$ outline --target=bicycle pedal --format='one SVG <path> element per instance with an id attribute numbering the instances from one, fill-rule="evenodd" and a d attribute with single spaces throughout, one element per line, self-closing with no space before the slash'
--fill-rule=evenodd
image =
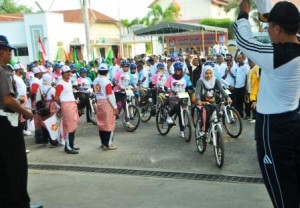
<path id="1" fill-rule="evenodd" d="M 170 124 L 167 124 L 171 127 L 176 126 L 176 124 L 174 123 Z"/>

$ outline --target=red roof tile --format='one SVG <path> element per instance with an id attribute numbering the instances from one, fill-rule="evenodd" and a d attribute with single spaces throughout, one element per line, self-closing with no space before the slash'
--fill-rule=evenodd
<path id="1" fill-rule="evenodd" d="M 63 14 L 64 18 L 64 21 L 67 22 L 83 23 L 82 13 L 80 9 L 76 9 L 78 10 L 70 10 L 56 11 L 52 11 L 55 13 L 59 13 Z M 101 22 L 110 23 L 114 23 L 118 21 L 101 13 L 92 9 L 89 9 L 89 15 L 90 23 Z M 24 14 L 1 14 L 0 17 L 0 22 L 10 21 L 14 21 L 23 20 L 24 18 Z"/>
<path id="2" fill-rule="evenodd" d="M 64 16 L 64 21 L 67 22 L 72 22 L 81 23 L 83 22 L 82 11 L 83 10 L 78 9 L 76 10 L 71 10 L 53 11 L 57 13 L 62 13 Z M 98 22 L 102 22 L 113 23 L 118 21 L 101 13 L 92 9 L 89 9 L 89 15 L 90 23 Z"/>
<path id="3" fill-rule="evenodd" d="M 0 22 L 13 21 L 19 21 L 24 19 L 24 15 L 22 14 L 1 14 L 0 17 Z"/>

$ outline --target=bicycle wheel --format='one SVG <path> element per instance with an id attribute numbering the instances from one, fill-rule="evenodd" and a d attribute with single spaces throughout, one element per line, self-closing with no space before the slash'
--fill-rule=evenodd
<path id="1" fill-rule="evenodd" d="M 140 106 L 140 113 L 141 121 L 145 123 L 149 121 L 151 118 L 151 105 L 149 102 L 145 104 Z"/>
<path id="2" fill-rule="evenodd" d="M 160 107 L 156 115 L 156 126 L 158 131 L 161 135 L 165 135 L 168 134 L 171 128 L 171 127 L 166 121 L 168 114 L 168 109 L 164 107 Z"/>
<path id="3" fill-rule="evenodd" d="M 89 104 L 88 102 L 89 105 L 86 109 L 86 116 L 87 122 L 91 122 L 92 124 L 97 125 L 97 121 L 96 116 L 97 118 L 96 112 L 96 108 L 95 101 L 92 99 L 90 99 L 88 100 Z"/>
<path id="4" fill-rule="evenodd" d="M 236 138 L 240 136 L 242 132 L 242 123 L 241 118 L 238 112 L 235 108 L 229 106 L 224 109 L 224 112 L 226 110 L 222 118 L 222 123 L 225 128 L 226 133 L 230 136 L 234 138 Z"/>
<path id="5" fill-rule="evenodd" d="M 190 115 L 188 110 L 187 109 L 183 109 L 184 126 L 184 133 L 186 142 L 189 142 L 191 140 L 192 134 L 192 119 Z"/>
<path id="6" fill-rule="evenodd" d="M 217 125 L 214 133 L 216 137 L 216 146 L 214 146 L 214 153 L 216 164 L 217 167 L 220 168 L 222 167 L 224 163 L 224 159 L 225 155 L 224 152 L 224 143 L 222 134 L 222 130 L 221 130 L 220 126 Z"/>
<path id="7" fill-rule="evenodd" d="M 205 152 L 207 144 L 206 139 L 204 136 L 200 136 L 201 127 L 202 123 L 202 119 L 200 118 L 199 118 L 196 123 L 195 132 L 195 137 L 197 148 L 199 152 L 200 154 L 201 152 L 201 154 Z"/>
<path id="8" fill-rule="evenodd" d="M 135 131 L 138 127 L 140 122 L 140 114 L 138 108 L 135 106 L 130 104 L 129 106 L 128 104 L 128 116 L 130 124 L 134 125 L 133 126 L 132 128 L 128 128 L 125 117 L 125 113 L 123 110 L 123 126 L 126 131 L 131 132 Z"/>
<path id="9" fill-rule="evenodd" d="M 199 109 L 196 105 L 193 105 L 191 109 L 191 116 L 194 127 L 196 127 L 197 121 L 198 119 L 201 115 L 201 113 Z"/>

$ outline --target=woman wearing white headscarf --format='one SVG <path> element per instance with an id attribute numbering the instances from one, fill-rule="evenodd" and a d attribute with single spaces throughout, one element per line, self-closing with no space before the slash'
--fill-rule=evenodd
<path id="1" fill-rule="evenodd" d="M 230 105 L 232 101 L 222 87 L 221 82 L 214 76 L 213 67 L 209 65 L 207 65 L 203 67 L 201 78 L 197 81 L 196 87 L 196 91 L 195 91 L 197 103 L 200 106 L 204 106 L 202 109 L 202 131 L 206 132 L 208 128 L 209 124 L 209 119 L 214 109 L 213 107 L 209 105 L 204 105 L 207 103 L 213 103 L 217 102 L 217 97 L 219 96 L 216 92 L 217 90 L 220 94 L 221 92 L 222 97 L 226 99 Z"/>
<path id="2" fill-rule="evenodd" d="M 44 121 L 55 114 L 57 111 L 57 105 L 54 99 L 56 91 L 57 90 L 53 87 L 52 86 L 52 76 L 47 73 L 45 74 L 43 74 L 42 79 L 42 87 L 41 85 L 39 92 L 38 90 L 37 96 L 39 99 L 40 101 L 41 97 L 43 97 L 45 101 L 46 107 L 49 108 L 50 114 L 47 116 L 41 116 L 41 119 Z M 58 145 L 58 141 L 56 140 L 52 140 L 48 131 L 44 125 L 42 126 L 43 136 L 45 140 L 50 142 L 50 147 L 55 147 Z"/>

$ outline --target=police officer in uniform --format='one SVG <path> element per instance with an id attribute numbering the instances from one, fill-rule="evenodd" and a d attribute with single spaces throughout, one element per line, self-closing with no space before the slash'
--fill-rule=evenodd
<path id="1" fill-rule="evenodd" d="M 20 104 L 16 98 L 17 94 L 12 72 L 6 65 L 11 62 L 12 50 L 16 49 L 9 44 L 7 38 L 4 36 L 0 35 L 0 130 L 1 134 L 0 157 L 0 207 L 7 207 L 30 208 L 30 199 L 27 190 L 27 182 L 28 168 L 25 145 L 22 127 L 19 122 L 19 114 L 22 114 L 25 119 L 32 119 L 34 115 L 31 111 L 26 109 Z M 38 208 L 43 206 L 34 206 Z"/>

